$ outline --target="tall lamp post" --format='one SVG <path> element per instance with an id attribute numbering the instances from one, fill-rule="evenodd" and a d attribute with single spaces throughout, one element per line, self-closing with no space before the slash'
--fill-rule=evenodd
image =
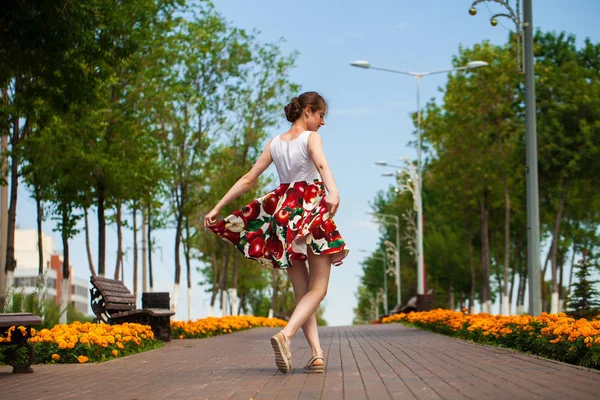
<path id="1" fill-rule="evenodd" d="M 396 234 L 396 240 L 395 263 L 395 282 L 397 286 L 397 300 L 398 304 L 401 304 L 401 283 L 400 272 L 401 268 L 400 263 L 400 219 L 397 215 L 381 213 L 368 212 L 366 213 L 374 216 L 378 218 L 379 222 L 383 224 L 390 224 L 395 226 Z"/>
<path id="2" fill-rule="evenodd" d="M 419 182 L 420 177 L 414 164 L 401 156 L 400 160 L 405 162 L 405 166 L 401 166 L 390 164 L 384 161 L 377 161 L 376 165 L 393 167 L 398 170 L 394 173 L 384 173 L 382 176 L 396 177 L 398 189 L 410 191 L 413 197 L 413 207 L 417 214 L 422 216 L 422 208 L 421 186 Z M 423 227 L 421 218 L 417 218 L 417 250 L 416 254 L 417 262 L 417 294 L 425 294 L 426 278 L 424 265 L 423 248 Z"/>
<path id="3" fill-rule="evenodd" d="M 417 165 L 419 192 L 421 192 L 422 175 L 421 160 L 421 119 L 420 96 L 420 81 L 425 76 L 461 70 L 472 69 L 489 65 L 484 61 L 470 61 L 467 65 L 450 69 L 432 71 L 428 72 L 414 72 L 376 67 L 372 66 L 368 61 L 358 60 L 351 63 L 351 66 L 366 69 L 371 69 L 400 74 L 412 76 L 416 79 L 417 89 L 417 134 L 418 138 L 417 151 Z M 422 227 L 422 204 L 420 204 L 417 213 L 418 225 L 422 228 L 418 230 L 417 246 L 418 248 L 418 274 L 422 277 L 424 273 L 424 267 Z M 417 294 L 425 294 L 424 286 L 418 285 Z"/>
<path id="4" fill-rule="evenodd" d="M 371 255 L 372 258 L 383 261 L 384 269 L 383 267 L 384 275 L 384 293 L 383 297 L 385 314 L 389 314 L 388 299 L 387 292 L 388 294 L 387 285 L 387 256 L 380 251 L 375 251 L 375 255 Z M 368 253 L 370 252 L 364 249 L 359 249 L 359 252 Z"/>
<path id="5" fill-rule="evenodd" d="M 516 0 L 516 13 L 511 7 L 508 0 L 477 0 L 472 3 L 469 13 L 474 16 L 477 12 L 476 5 L 489 1 L 501 4 L 507 11 L 507 13 L 499 13 L 491 16 L 491 25 L 496 26 L 498 17 L 508 18 L 515 23 L 517 38 L 517 60 L 519 73 L 521 72 L 520 53 L 520 34 L 523 32 L 524 52 L 525 93 L 526 123 L 526 181 L 527 203 L 527 223 L 528 227 L 527 234 L 528 250 L 527 257 L 529 288 L 529 301 L 530 315 L 536 316 L 542 313 L 541 292 L 540 256 L 538 170 L 536 118 L 533 41 L 532 0 L 523 0 L 523 16 L 521 21 L 519 13 L 520 0 Z"/>

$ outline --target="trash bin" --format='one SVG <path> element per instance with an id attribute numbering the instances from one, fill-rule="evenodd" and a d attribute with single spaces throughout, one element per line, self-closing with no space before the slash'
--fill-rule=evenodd
<path id="1" fill-rule="evenodd" d="M 143 292 L 142 295 L 142 308 L 144 309 L 148 308 L 163 309 L 170 309 L 170 299 L 169 292 Z"/>
<path id="2" fill-rule="evenodd" d="M 433 294 L 417 294 L 417 303 L 416 305 L 417 311 L 429 311 L 434 309 L 434 301 Z"/>

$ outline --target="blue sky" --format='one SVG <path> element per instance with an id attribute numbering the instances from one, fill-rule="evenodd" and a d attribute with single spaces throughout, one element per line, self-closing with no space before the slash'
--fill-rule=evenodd
<path id="1" fill-rule="evenodd" d="M 299 51 L 297 66 L 291 73 L 291 80 L 302 85 L 302 91 L 317 90 L 328 100 L 330 108 L 325 127 L 321 128 L 326 154 L 341 193 L 341 205 L 335 221 L 352 251 L 343 266 L 333 268 L 328 295 L 325 301 L 325 319 L 332 325 L 347 325 L 352 323 L 355 293 L 362 272 L 360 262 L 366 256 L 357 249 L 374 250 L 378 240 L 378 229 L 366 213 L 377 191 L 385 189 L 393 182 L 381 175 L 386 169 L 373 165 L 376 160 L 398 161 L 399 156 L 416 157 L 416 149 L 407 145 L 414 138 L 409 113 L 416 110 L 416 83 L 412 77 L 350 67 L 349 63 L 356 59 L 368 60 L 375 66 L 420 72 L 451 68 L 451 59 L 460 45 L 469 47 L 486 39 L 497 45 L 505 42 L 512 22 L 503 19 L 496 28 L 489 24 L 490 14 L 503 10 L 495 5 L 480 5 L 476 17 L 468 15 L 470 0 L 314 1 L 293 2 L 269 0 L 215 0 L 215 6 L 230 23 L 242 28 L 259 30 L 262 41 L 275 41 L 284 37 L 283 52 Z M 576 35 L 579 44 L 588 36 L 595 42 L 600 42 L 600 3 L 596 0 L 533 0 L 533 25 L 546 31 L 564 31 Z M 163 251 L 155 253 L 157 290 L 173 291 L 173 231 L 165 230 L 155 235 Z M 26 189 L 21 185 L 17 221 L 21 228 L 35 229 L 35 206 Z M 71 240 L 71 255 L 76 277 L 89 277 L 83 234 Z M 421 87 L 422 103 L 440 95 L 438 88 L 446 83 L 446 75 L 433 75 L 423 79 Z M 208 296 L 195 285 L 193 299 L 192 319 L 205 317 L 208 310 Z M 116 228 L 107 228 L 107 273 L 113 275 L 116 253 Z M 181 290 L 177 319 L 187 319 L 186 292 Z M 131 251 L 125 262 L 127 286 L 132 288 L 132 258 Z M 59 234 L 51 232 L 54 223 L 47 221 L 44 230 L 54 236 L 57 250 L 61 248 Z M 281 126 L 271 131 L 273 137 L 289 127 L 282 113 Z M 92 223 L 92 246 L 97 245 L 96 224 Z M 133 246 L 130 232 L 124 240 L 124 247 Z M 194 270 L 192 279 L 197 283 L 201 278 Z"/>

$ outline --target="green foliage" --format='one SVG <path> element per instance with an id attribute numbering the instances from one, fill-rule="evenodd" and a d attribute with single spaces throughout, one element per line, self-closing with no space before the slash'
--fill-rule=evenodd
<path id="1" fill-rule="evenodd" d="M 183 243 L 188 264 L 194 258 L 208 264 L 216 249 L 220 261 L 223 248 L 201 226 L 202 217 L 226 190 L 253 165 L 264 147 L 268 131 L 278 123 L 284 102 L 299 88 L 289 81 L 289 72 L 295 63 L 296 53 L 283 54 L 279 43 L 263 43 L 257 33 L 237 28 L 220 15 L 210 1 L 156 0 L 121 2 L 95 0 L 82 3 L 59 1 L 38 4 L 9 1 L 3 9 L 0 24 L 5 27 L 0 34 L 0 85 L 5 101 L 0 104 L 1 134 L 14 136 L 9 152 L 32 195 L 40 204 L 40 219 L 53 218 L 63 237 L 65 262 L 68 266 L 68 240 L 77 234 L 83 211 L 96 207 L 98 218 L 98 274 L 105 275 L 105 224 L 114 224 L 117 207 L 152 208 L 152 229 L 176 226 L 175 275 L 178 283 L 180 278 L 179 243 Z M 229 267 L 223 290 L 236 285 L 242 298 L 257 290 L 266 294 L 269 277 L 243 260 L 236 271 Z M 256 197 L 272 181 L 263 176 L 256 186 L 240 199 L 240 204 L 229 206 L 230 211 Z M 208 268 L 206 278 L 212 284 L 212 268 Z M 216 273 L 226 269 L 220 264 Z"/>
<path id="2" fill-rule="evenodd" d="M 600 292 L 595 286 L 600 281 L 591 279 L 592 268 L 597 267 L 591 263 L 588 253 L 584 250 L 583 258 L 578 262 L 576 274 L 577 280 L 573 285 L 574 289 L 568 306 L 574 315 L 581 318 L 585 318 L 596 315 L 600 312 Z"/>
<path id="3" fill-rule="evenodd" d="M 248 302 L 253 315 L 256 316 L 267 317 L 268 315 L 271 304 L 271 300 L 266 292 L 263 287 L 262 289 L 253 289 L 249 291 L 248 297 Z"/>
<path id="4" fill-rule="evenodd" d="M 358 299 L 357 306 L 354 310 L 355 316 L 353 320 L 353 325 L 362 324 L 370 324 L 375 318 L 372 308 L 372 301 L 373 296 L 367 287 L 362 284 L 361 283 L 356 294 Z"/>
<path id="5" fill-rule="evenodd" d="M 79 357 L 83 356 L 88 358 L 88 362 L 102 362 L 121 357 L 163 347 L 164 343 L 158 340 L 148 338 L 140 339 L 140 344 L 136 344 L 132 341 L 128 341 L 119 349 L 115 343 L 109 344 L 105 347 L 98 344 L 84 344 L 80 342 L 76 343 L 72 348 L 61 349 L 58 343 L 37 342 L 33 344 L 36 364 L 48 364 L 79 363 Z M 55 354 L 61 357 L 56 361 L 52 357 Z M 118 351 L 116 356 L 111 352 Z"/>
<path id="6" fill-rule="evenodd" d="M 46 295 L 47 291 L 44 288 L 44 283 L 45 277 L 40 275 L 32 293 L 25 294 L 23 290 L 18 290 L 13 287 L 9 288 L 4 305 L 4 313 L 31 313 L 34 315 L 42 317 L 44 316 L 44 307 L 46 303 Z"/>
<path id="7" fill-rule="evenodd" d="M 557 329 L 562 333 L 554 334 L 554 329 L 548 330 L 548 320 L 531 320 L 525 323 L 511 322 L 503 324 L 502 328 L 495 332 L 488 327 L 497 324 L 497 320 L 482 325 L 475 315 L 475 323 L 469 323 L 468 319 L 459 324 L 450 316 L 445 321 L 436 317 L 420 319 L 418 315 L 422 313 L 411 314 L 411 323 L 405 318 L 396 318 L 395 322 L 478 343 L 494 346 L 515 349 L 519 351 L 590 368 L 600 369 L 600 347 L 594 341 L 596 336 L 578 332 L 573 336 L 574 340 L 568 339 L 570 330 L 576 331 L 572 326 L 564 325 Z M 564 318 L 566 314 L 562 314 L 557 318 Z M 444 310 L 438 310 L 429 313 L 437 313 Z M 488 318 L 485 313 L 482 318 Z M 397 316 L 405 316 L 405 314 L 400 314 Z M 502 317 L 490 317 L 493 319 Z M 574 319 L 570 325 L 574 324 Z"/>
<path id="8" fill-rule="evenodd" d="M 40 329 L 45 328 L 49 329 L 58 324 L 61 314 L 67 312 L 67 323 L 72 323 L 76 321 L 83 322 L 92 322 L 93 318 L 82 313 L 77 310 L 74 304 L 69 304 L 66 310 L 61 310 L 59 304 L 53 299 L 46 298 L 47 291 L 44 287 L 44 277 L 40 277 L 32 292 L 25 294 L 22 289 L 19 291 L 14 288 L 9 289 L 3 311 L 5 313 L 31 313 L 34 315 L 42 317 L 43 321 Z"/>
<path id="9" fill-rule="evenodd" d="M 500 288 L 507 288 L 523 304 L 519 289 L 520 277 L 526 272 L 525 139 L 523 75 L 518 75 L 514 66 L 515 38 L 511 35 L 507 44 L 498 47 L 486 42 L 467 48 L 460 47 L 452 62 L 456 68 L 474 60 L 483 60 L 489 63 L 487 67 L 449 74 L 446 85 L 441 88 L 442 101 L 429 101 L 422 115 L 422 130 L 425 159 L 423 167 L 424 249 L 428 288 L 434 288 L 436 301 L 446 304 L 452 289 L 456 301 L 496 299 Z M 557 255 L 549 258 L 554 268 L 550 284 L 543 289 L 549 294 L 554 286 L 562 292 L 561 298 L 567 298 L 566 283 L 557 281 L 579 248 L 588 248 L 593 254 L 600 243 L 596 230 L 600 219 L 599 163 L 595 162 L 600 154 L 600 74 L 598 58 L 600 46 L 587 39 L 579 49 L 572 34 L 537 32 L 535 36 L 535 58 L 541 235 L 542 248 L 547 248 L 556 231 Z M 371 314 L 368 298 L 375 295 L 384 282 L 379 263 L 370 257 L 363 265 L 362 285 L 357 295 L 359 304 L 356 322 Z M 402 216 L 413 207 L 411 193 L 390 191 L 378 193 L 371 206 L 375 212 Z M 403 303 L 415 293 L 416 266 L 406 240 L 401 247 Z M 393 226 L 384 226 L 379 240 L 394 242 Z M 414 242 L 414 233 L 405 222 L 402 234 Z M 393 285 L 388 297 L 392 298 L 395 291 Z M 504 279 L 506 261 L 508 284 Z M 509 282 L 514 274 L 514 286 Z M 544 303 L 549 308 L 549 296 Z"/>

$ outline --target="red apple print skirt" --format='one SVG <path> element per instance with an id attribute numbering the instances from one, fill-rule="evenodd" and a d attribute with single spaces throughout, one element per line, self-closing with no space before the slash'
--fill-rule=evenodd
<path id="1" fill-rule="evenodd" d="M 298 182 L 281 184 L 274 190 L 259 198 L 210 227 L 211 230 L 225 240 L 235 245 L 247 258 L 256 260 L 264 266 L 278 268 L 289 268 L 292 264 L 292 260 L 307 261 L 308 245 L 315 255 L 331 255 L 332 264 L 340 265 L 349 252 L 346 245 L 329 214 L 325 201 L 325 189 L 321 180 L 311 182 Z"/>

